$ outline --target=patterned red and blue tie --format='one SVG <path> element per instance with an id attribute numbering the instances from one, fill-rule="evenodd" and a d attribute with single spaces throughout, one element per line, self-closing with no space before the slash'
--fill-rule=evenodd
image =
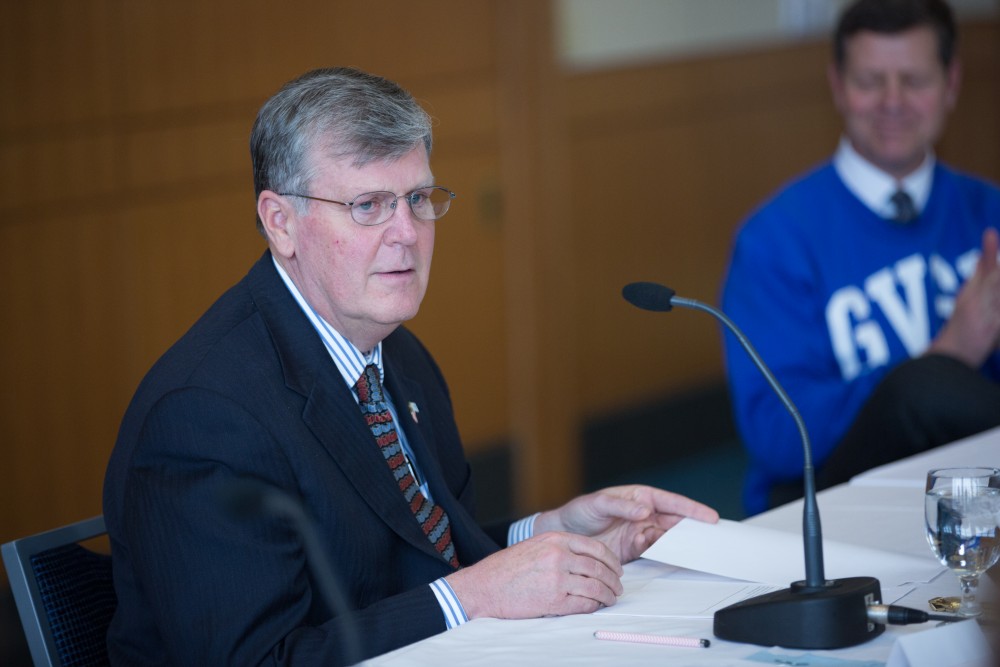
<path id="1" fill-rule="evenodd" d="M 457 570 L 459 565 L 451 535 L 449 518 L 443 509 L 431 501 L 421 492 L 403 452 L 383 391 L 377 366 L 369 363 L 355 385 L 362 413 L 404 497 L 429 540 L 438 552 Z"/>

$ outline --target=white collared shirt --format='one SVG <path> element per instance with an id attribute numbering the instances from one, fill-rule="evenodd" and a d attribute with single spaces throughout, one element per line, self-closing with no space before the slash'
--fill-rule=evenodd
<path id="1" fill-rule="evenodd" d="M 932 151 L 928 151 L 927 156 L 919 167 L 900 181 L 869 162 L 856 151 L 847 137 L 842 136 L 833 158 L 833 166 L 846 187 L 865 204 L 868 208 L 881 217 L 892 220 L 896 214 L 896 206 L 890 199 L 900 189 L 904 190 L 911 198 L 918 213 L 922 211 L 929 198 L 933 180 L 935 157 Z"/>

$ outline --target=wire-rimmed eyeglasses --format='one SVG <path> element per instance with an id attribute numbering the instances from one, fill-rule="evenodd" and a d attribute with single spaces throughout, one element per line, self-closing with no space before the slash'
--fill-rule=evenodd
<path id="1" fill-rule="evenodd" d="M 449 209 L 451 201 L 457 194 L 442 186 L 430 186 L 417 189 L 400 196 L 388 191 L 369 192 L 359 195 L 349 202 L 344 202 L 296 193 L 278 193 L 282 196 L 292 196 L 349 207 L 353 221 L 364 226 L 375 226 L 389 220 L 395 212 L 398 199 L 404 197 L 415 218 L 425 221 L 437 220 L 444 216 Z"/>

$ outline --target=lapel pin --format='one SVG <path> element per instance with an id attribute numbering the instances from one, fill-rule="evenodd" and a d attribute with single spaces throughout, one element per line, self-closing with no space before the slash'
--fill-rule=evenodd
<path id="1" fill-rule="evenodd" d="M 410 401 L 408 404 L 409 411 L 412 418 L 414 422 L 419 424 L 418 416 L 419 408 L 415 402 Z"/>

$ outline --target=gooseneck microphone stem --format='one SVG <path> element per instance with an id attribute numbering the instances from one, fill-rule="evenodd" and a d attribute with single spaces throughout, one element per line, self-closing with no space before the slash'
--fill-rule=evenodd
<path id="1" fill-rule="evenodd" d="M 916 617 L 881 608 L 881 589 L 877 579 L 870 577 L 854 577 L 826 580 L 824 574 L 821 531 L 809 437 L 802 416 L 747 338 L 723 312 L 702 302 L 677 296 L 672 289 L 656 283 L 640 282 L 626 285 L 622 291 L 624 298 L 634 305 L 645 310 L 664 312 L 678 306 L 707 312 L 725 325 L 734 335 L 795 421 L 802 441 L 804 490 L 803 533 L 806 578 L 793 582 L 789 588 L 770 592 L 737 602 L 714 612 L 713 634 L 725 640 L 791 648 L 832 649 L 855 645 L 879 635 L 885 630 L 885 622 L 899 622 Z"/>
<path id="2" fill-rule="evenodd" d="M 747 338 L 725 313 L 711 305 L 692 299 L 673 295 L 669 298 L 671 305 L 707 312 L 723 323 L 736 337 L 744 349 L 758 368 L 792 417 L 798 429 L 803 446 L 804 466 L 804 495 L 803 532 L 805 559 L 805 587 L 812 589 L 822 587 L 825 583 L 822 542 L 821 526 L 816 498 L 814 471 L 811 453 L 811 442 L 804 422 L 797 408 Z"/>
<path id="3" fill-rule="evenodd" d="M 338 613 L 350 617 L 349 606 L 341 591 L 332 569 L 329 559 L 320 556 L 324 551 L 313 522 L 308 519 L 300 503 L 288 495 L 275 489 L 270 489 L 262 502 L 265 513 L 288 520 L 296 529 L 302 542 L 303 552 L 307 555 L 308 563 L 316 580 L 318 589 L 328 607 Z M 358 654 L 355 647 L 350 653 Z"/>
<path id="4" fill-rule="evenodd" d="M 351 607 L 334 573 L 333 567 L 323 548 L 316 526 L 300 501 L 282 490 L 254 478 L 243 477 L 231 480 L 219 489 L 219 500 L 222 507 L 231 517 L 238 519 L 249 519 L 269 517 L 287 522 L 299 537 L 308 566 L 311 571 L 320 595 L 330 611 L 340 619 L 340 637 L 343 643 L 343 664 L 360 664 L 363 657 L 359 630 Z"/>

